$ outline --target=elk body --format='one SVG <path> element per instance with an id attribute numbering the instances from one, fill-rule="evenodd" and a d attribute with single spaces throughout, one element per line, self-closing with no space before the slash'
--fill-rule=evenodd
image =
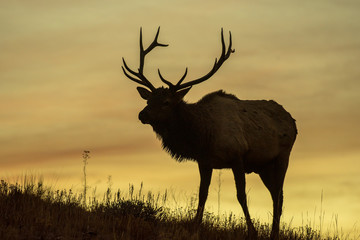
<path id="1" fill-rule="evenodd" d="M 295 121 L 285 109 L 274 101 L 256 100 L 240 100 L 236 97 L 221 90 L 207 95 L 197 102 L 192 104 L 186 103 L 183 99 L 193 85 L 200 83 L 208 79 L 215 73 L 234 51 L 231 47 L 231 34 L 228 48 L 226 48 L 222 30 L 221 32 L 222 52 L 219 60 L 216 59 L 213 67 L 208 74 L 198 79 L 183 83 L 187 73 L 187 69 L 179 82 L 175 85 L 163 78 L 159 70 L 160 79 L 169 87 L 155 88 L 143 73 L 145 56 L 155 47 L 168 45 L 158 43 L 159 27 L 155 39 L 145 50 L 142 43 L 142 34 L 140 30 L 140 65 L 137 72 L 131 70 L 123 59 L 123 71 L 129 79 L 148 88 L 138 87 L 137 89 L 141 97 L 147 101 L 147 105 L 139 114 L 140 121 L 144 124 L 150 124 L 155 132 L 161 138 L 164 149 L 170 153 L 172 157 L 179 161 L 192 160 L 198 163 L 200 175 L 199 202 L 195 221 L 201 223 L 213 169 L 229 168 L 233 171 L 237 192 L 237 197 L 245 216 L 248 229 L 248 237 L 252 239 L 256 238 L 257 234 L 250 217 L 247 205 L 245 187 L 245 173 L 254 172 L 258 174 L 269 191 L 273 201 L 273 218 L 271 239 L 279 239 L 279 222 L 282 211 L 283 197 L 283 184 L 288 165 L 289 156 L 297 134 Z"/>

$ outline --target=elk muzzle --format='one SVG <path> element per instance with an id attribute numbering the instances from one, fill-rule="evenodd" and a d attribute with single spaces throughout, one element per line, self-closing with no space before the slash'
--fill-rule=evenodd
<path id="1" fill-rule="evenodd" d="M 144 109 L 139 113 L 138 117 L 140 121 L 144 124 L 150 124 L 150 119 L 149 114 L 147 109 L 146 108 Z"/>

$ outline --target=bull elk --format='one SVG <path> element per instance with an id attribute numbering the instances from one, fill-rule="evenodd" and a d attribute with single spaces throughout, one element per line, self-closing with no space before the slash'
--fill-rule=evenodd
<path id="1" fill-rule="evenodd" d="M 126 77 L 135 82 L 146 87 L 136 87 L 140 95 L 148 104 L 139 114 L 138 118 L 144 124 L 150 124 L 157 135 L 162 141 L 162 146 L 176 161 L 191 160 L 197 162 L 200 174 L 200 181 L 198 205 L 197 211 L 194 221 L 201 223 L 213 169 L 231 168 L 233 172 L 237 191 L 237 198 L 244 212 L 248 231 L 248 238 L 252 239 L 256 238 L 257 234 L 248 211 L 245 188 L 245 173 L 256 172 L 270 192 L 273 202 L 273 217 L 271 239 L 279 239 L 279 224 L 283 202 L 283 185 L 291 150 L 296 138 L 297 132 L 295 121 L 283 107 L 274 101 L 258 100 L 241 100 L 232 94 L 228 94 L 221 90 L 208 94 L 196 103 L 188 103 L 183 100 L 184 97 L 194 85 L 201 83 L 212 77 L 233 52 L 232 45 L 231 32 L 229 32 L 229 47 L 225 46 L 223 30 L 221 32 L 222 54 L 215 62 L 211 70 L 204 76 L 194 80 L 183 83 L 187 73 L 187 69 L 179 81 L 175 85 L 164 78 L 158 69 L 160 80 L 168 86 L 155 88 L 144 74 L 145 56 L 156 47 L 165 47 L 169 45 L 158 43 L 160 26 L 152 43 L 144 50 L 142 39 L 142 32 L 140 28 L 140 63 L 137 71 L 132 70 L 123 58 L 123 64 L 122 69 Z"/>

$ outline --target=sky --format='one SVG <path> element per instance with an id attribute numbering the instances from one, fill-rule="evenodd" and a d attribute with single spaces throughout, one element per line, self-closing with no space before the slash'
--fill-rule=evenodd
<path id="1" fill-rule="evenodd" d="M 146 103 L 140 98 L 136 90 L 137 85 L 124 76 L 121 69 L 123 56 L 131 68 L 138 68 L 139 50 L 139 28 L 143 29 L 144 45 L 149 44 L 153 39 L 157 29 L 161 25 L 159 41 L 170 45 L 166 48 L 156 48 L 146 58 L 145 73 L 157 88 L 162 85 L 157 75 L 158 67 L 167 79 L 177 82 L 187 66 L 189 70 L 186 81 L 200 77 L 209 71 L 215 58 L 221 54 L 220 29 L 224 29 L 226 42 L 228 30 L 232 32 L 234 53 L 211 79 L 192 88 L 184 99 L 189 102 L 196 102 L 207 93 L 222 89 L 242 99 L 273 99 L 282 105 L 296 119 L 299 133 L 291 157 L 284 188 L 285 203 L 283 221 L 298 225 L 310 218 L 312 222 L 319 222 L 319 211 L 324 211 L 326 228 L 337 221 L 344 232 L 351 232 L 360 225 L 360 128 L 358 124 L 360 120 L 360 1 L 351 0 L 287 1 L 283 0 L 265 1 L 167 1 L 163 0 L 143 1 L 108 0 L 76 1 L 19 1 L 0 1 L 0 178 L 9 179 L 26 174 L 41 175 L 56 187 L 68 186 L 80 189 L 82 184 L 82 152 L 89 149 L 91 157 L 87 168 L 90 188 L 105 188 L 111 175 L 113 188 L 127 188 L 130 182 L 138 186 L 143 182 L 146 189 L 157 191 L 172 189 L 184 201 L 196 194 L 199 182 L 197 166 L 194 162 L 177 163 L 161 149 L 161 144 L 149 126 L 141 124 L 137 116 Z M 269 194 L 256 175 L 247 175 L 247 190 L 251 216 L 268 222 L 271 215 L 271 200 Z M 230 170 L 221 170 L 221 209 L 243 216 L 240 206 L 236 200 L 233 178 Z M 218 172 L 214 171 L 207 210 L 217 212 Z"/>

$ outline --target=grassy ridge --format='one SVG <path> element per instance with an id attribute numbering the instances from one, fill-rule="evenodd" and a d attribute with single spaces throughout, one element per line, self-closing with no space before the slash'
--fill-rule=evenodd
<path id="1" fill-rule="evenodd" d="M 126 197 L 122 196 L 120 191 L 113 194 L 109 188 L 101 201 L 93 197 L 84 205 L 84 194 L 76 194 L 71 190 L 54 190 L 43 185 L 42 181 L 10 184 L 2 180 L 0 184 L 0 239 L 127 239 L 132 240 L 161 239 L 183 239 L 189 240 L 206 239 L 210 240 L 245 239 L 246 235 L 246 224 L 242 221 L 236 220 L 230 215 L 220 220 L 214 214 L 206 213 L 204 217 L 204 223 L 197 228 L 190 220 L 194 214 L 194 209 L 183 209 L 181 212 L 162 207 L 167 199 L 166 195 L 155 195 L 150 192 L 146 195 L 142 194 L 141 190 L 135 195 L 131 186 Z M 291 240 L 296 239 L 339 239 L 339 237 L 329 236 L 324 237 L 309 227 L 293 228 L 282 226 L 281 233 L 281 239 Z M 271 226 L 261 224 L 257 221 L 255 225 L 259 233 L 259 239 L 268 239 Z"/>

